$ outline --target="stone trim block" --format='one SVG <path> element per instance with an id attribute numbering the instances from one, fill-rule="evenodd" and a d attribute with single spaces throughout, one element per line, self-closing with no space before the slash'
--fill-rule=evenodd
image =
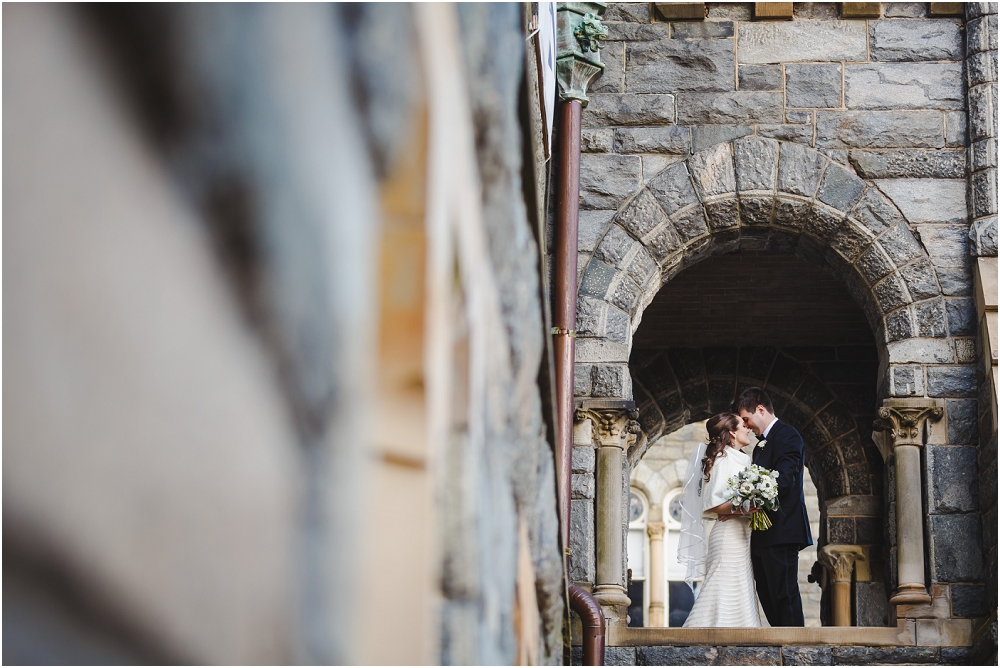
<path id="1" fill-rule="evenodd" d="M 964 179 L 893 179 L 876 181 L 878 188 L 889 197 L 903 215 L 911 224 L 963 222 L 967 221 L 968 207 L 966 196 L 966 183 Z"/>
<path id="2" fill-rule="evenodd" d="M 816 148 L 862 148 L 866 149 L 941 148 L 945 145 L 943 116 L 939 111 L 916 110 L 912 111 L 816 111 Z"/>
<path id="3" fill-rule="evenodd" d="M 939 150 L 904 149 L 880 151 L 854 150 L 849 151 L 849 161 L 861 177 L 868 179 L 920 178 L 962 179 L 966 174 L 966 152 L 962 150 Z M 981 142 L 984 156 L 988 149 L 985 142 Z"/>
<path id="4" fill-rule="evenodd" d="M 966 32 L 967 54 L 974 54 L 983 52 L 996 51 L 998 47 L 997 40 L 997 15 L 994 13 L 966 22 Z"/>
<path id="5" fill-rule="evenodd" d="M 964 109 L 965 105 L 962 77 L 963 64 L 959 63 L 877 63 L 846 66 L 844 74 L 844 94 L 845 104 L 848 109 Z M 817 106 L 813 105 L 793 105 L 798 106 Z"/>
<path id="6" fill-rule="evenodd" d="M 962 50 L 961 23 L 956 20 L 912 20 L 872 21 L 869 28 L 871 57 L 872 61 L 960 61 L 963 55 Z"/>
<path id="7" fill-rule="evenodd" d="M 675 96 L 667 94 L 661 95 L 642 95 L 627 93 L 620 94 L 602 93 L 590 94 L 590 102 L 582 112 L 582 124 L 588 127 L 614 125 L 666 125 L 673 124 L 675 119 Z"/>
<path id="8" fill-rule="evenodd" d="M 626 45 L 626 92 L 633 93 L 720 92 L 733 91 L 735 87 L 734 74 L 734 42 L 730 40 L 661 39 L 654 41 L 630 43 Z"/>
<path id="9" fill-rule="evenodd" d="M 689 153 L 691 145 L 691 130 L 687 128 L 675 127 L 669 127 L 619 128 L 614 131 L 614 147 L 616 152 L 624 154 L 645 153 L 685 155 Z"/>
<path id="10" fill-rule="evenodd" d="M 641 186 L 641 159 L 636 156 L 619 156 L 611 154 L 582 154 L 580 163 L 580 209 L 616 209 Z"/>
<path id="11" fill-rule="evenodd" d="M 741 65 L 738 70 L 739 89 L 753 91 L 780 91 L 783 85 L 781 65 Z"/>
<path id="12" fill-rule="evenodd" d="M 867 59 L 867 45 L 866 22 L 833 20 L 835 21 L 804 21 L 740 23 L 738 27 L 739 52 L 738 57 L 739 64 L 768 64 L 773 63 L 863 61 Z"/>
<path id="13" fill-rule="evenodd" d="M 790 107 L 829 108 L 838 108 L 842 107 L 843 79 L 840 63 L 834 64 L 790 64 L 785 66 L 785 83 L 786 105 Z"/>
<path id="14" fill-rule="evenodd" d="M 779 92 L 734 91 L 727 93 L 677 93 L 677 124 L 682 125 L 702 125 L 721 124 L 738 125 L 750 123 L 782 123 L 783 95 Z"/>

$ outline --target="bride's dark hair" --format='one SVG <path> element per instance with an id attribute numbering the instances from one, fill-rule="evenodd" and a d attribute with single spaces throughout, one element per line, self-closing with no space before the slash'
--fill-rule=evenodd
<path id="1" fill-rule="evenodd" d="M 741 419 L 733 413 L 724 412 L 711 417 L 706 423 L 709 439 L 706 449 L 705 456 L 701 462 L 706 483 L 710 478 L 710 474 L 716 458 L 720 456 L 725 456 L 725 448 L 732 445 L 732 436 L 730 432 L 738 429 L 741 423 Z"/>

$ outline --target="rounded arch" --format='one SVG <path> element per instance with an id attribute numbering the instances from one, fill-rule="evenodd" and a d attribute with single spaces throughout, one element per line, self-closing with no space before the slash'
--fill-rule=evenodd
<path id="1" fill-rule="evenodd" d="M 806 465 L 822 498 L 830 499 L 846 496 L 881 496 L 882 460 L 874 445 L 868 445 L 872 416 L 860 416 L 826 383 L 811 372 L 807 366 L 780 349 L 764 347 L 732 348 L 677 349 L 638 351 L 632 362 L 633 390 L 641 424 L 649 445 L 662 435 L 720 412 L 731 410 L 732 403 L 742 390 L 751 385 L 763 387 L 771 397 L 777 413 L 802 434 L 806 452 Z M 647 446 L 629 452 L 630 463 L 635 467 Z"/>
<path id="2" fill-rule="evenodd" d="M 649 181 L 614 214 L 584 268 L 578 294 L 576 395 L 632 399 L 633 391 L 628 365 L 632 337 L 646 308 L 662 285 L 682 270 L 711 255 L 747 248 L 795 255 L 837 276 L 865 314 L 874 334 L 883 370 L 890 364 L 918 363 L 947 355 L 947 341 L 934 328 L 945 308 L 937 277 L 926 251 L 894 204 L 873 185 L 814 149 L 795 143 L 750 136 L 697 152 L 684 161 L 670 166 Z M 889 395 L 890 387 L 880 380 L 880 394 Z"/>

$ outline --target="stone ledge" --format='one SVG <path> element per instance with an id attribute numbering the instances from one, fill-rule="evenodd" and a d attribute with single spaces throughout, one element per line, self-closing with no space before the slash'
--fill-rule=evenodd
<path id="1" fill-rule="evenodd" d="M 914 621 L 906 621 L 895 627 L 832 627 L 810 628 L 785 627 L 771 628 L 634 628 L 608 623 L 607 646 L 694 646 L 699 645 L 722 646 L 726 645 L 767 647 L 774 646 L 837 645 L 876 646 L 917 646 L 917 633 Z M 971 633 L 960 637 L 948 638 L 949 642 L 962 642 L 958 646 L 967 646 L 971 644 Z"/>

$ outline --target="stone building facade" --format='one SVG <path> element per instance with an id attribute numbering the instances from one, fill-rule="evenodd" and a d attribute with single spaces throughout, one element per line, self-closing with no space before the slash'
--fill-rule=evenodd
<path id="1" fill-rule="evenodd" d="M 974 2 L 948 9 L 927 3 L 881 3 L 867 16 L 852 18 L 845 3 L 794 3 L 785 21 L 761 16 L 753 3 L 705 3 L 701 14 L 674 21 L 671 6 L 613 2 L 606 11 L 605 73 L 591 89 L 583 130 L 576 393 L 582 407 L 594 401 L 634 402 L 643 434 L 626 451 L 631 471 L 660 436 L 727 409 L 744 386 L 763 385 L 775 400 L 777 413 L 804 434 L 806 461 L 820 498 L 819 552 L 857 545 L 858 564 L 839 574 L 832 556 L 824 563 L 829 579 L 853 576 L 851 614 L 854 625 L 894 626 L 913 620 L 918 645 L 961 636 L 968 646 L 990 636 L 996 608 L 994 419 L 989 415 L 996 349 L 987 331 L 991 308 L 975 285 L 996 275 L 996 187 L 992 181 L 996 137 L 995 38 L 996 4 Z M 897 520 L 897 494 L 906 508 L 924 499 L 917 526 L 925 605 L 901 605 L 900 561 L 914 558 Z M 918 465 L 901 475 L 897 463 L 901 411 L 919 417 Z M 598 525 L 595 538 L 579 535 L 571 578 L 592 571 L 600 552 L 583 548 L 601 541 Z M 810 308 L 814 298 L 832 310 Z"/>

